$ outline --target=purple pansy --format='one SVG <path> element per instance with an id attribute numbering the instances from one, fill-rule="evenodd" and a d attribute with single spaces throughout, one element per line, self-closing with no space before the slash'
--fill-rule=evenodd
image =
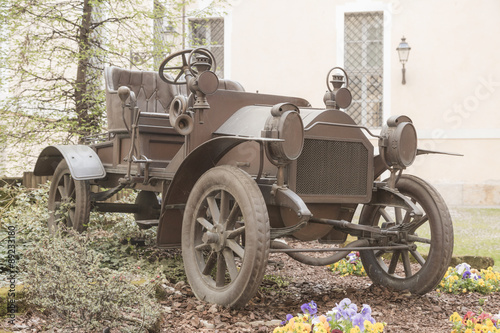
<path id="1" fill-rule="evenodd" d="M 344 298 L 336 307 L 335 309 L 337 310 L 336 315 L 336 320 L 342 319 L 346 319 L 351 320 L 351 319 L 357 312 L 357 308 L 356 304 L 352 303 L 350 299 L 348 298 Z"/>
<path id="2" fill-rule="evenodd" d="M 367 320 L 373 324 L 376 322 L 371 316 L 371 311 L 372 313 L 370 306 L 366 304 L 363 304 L 362 311 L 361 309 L 360 313 L 355 314 L 352 318 L 352 322 L 354 326 L 358 326 L 362 332 L 364 329 L 364 324 L 365 320 Z"/>
<path id="3" fill-rule="evenodd" d="M 362 309 L 360 313 L 364 316 L 366 317 L 370 317 L 372 312 L 371 307 L 369 305 L 365 304 L 364 303 Z"/>
<path id="4" fill-rule="evenodd" d="M 304 314 L 306 314 L 313 315 L 317 313 L 317 304 L 313 301 L 309 302 L 311 303 L 306 303 L 301 306 L 301 309 Z"/>
<path id="5" fill-rule="evenodd" d="M 287 314 L 286 317 L 286 319 L 279 324 L 282 325 L 282 326 L 287 324 L 293 317 L 293 315 L 289 314 Z"/>

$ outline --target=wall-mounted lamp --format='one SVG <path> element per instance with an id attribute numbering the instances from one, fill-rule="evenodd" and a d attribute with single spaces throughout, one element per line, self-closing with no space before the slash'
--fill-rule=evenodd
<path id="1" fill-rule="evenodd" d="M 399 55 L 399 59 L 402 64 L 403 68 L 402 69 L 402 85 L 406 84 L 405 75 L 405 63 L 407 62 L 409 55 L 409 53 L 411 49 L 409 45 L 406 41 L 406 38 L 403 36 L 399 45 L 397 49 Z"/>

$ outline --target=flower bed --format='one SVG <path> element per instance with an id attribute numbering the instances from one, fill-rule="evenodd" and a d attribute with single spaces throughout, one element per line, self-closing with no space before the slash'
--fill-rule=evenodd
<path id="1" fill-rule="evenodd" d="M 345 298 L 330 311 L 323 315 L 317 315 L 318 311 L 317 304 L 313 301 L 306 303 L 301 306 L 302 313 L 300 313 L 295 316 L 288 314 L 285 320 L 277 327 L 273 331 L 273 333 L 378 333 L 383 333 L 386 323 L 376 321 L 371 315 L 372 311 L 370 305 L 364 304 L 359 312 L 356 304 L 352 303 L 349 298 Z M 452 323 L 451 333 L 500 333 L 500 312 L 494 315 L 484 312 L 478 315 L 470 311 L 465 314 L 463 318 L 456 312 L 451 315 L 449 319 Z"/>
<path id="2" fill-rule="evenodd" d="M 353 275 L 362 276 L 366 276 L 366 273 L 360 259 L 359 252 L 351 252 L 346 258 L 334 263 L 334 264 L 328 266 L 331 271 L 338 273 L 342 276 Z"/>
<path id="3" fill-rule="evenodd" d="M 282 322 L 280 326 L 274 329 L 273 333 L 307 333 L 311 332 L 320 333 L 352 333 L 371 332 L 376 333 L 383 332 L 386 323 L 376 322 L 371 315 L 371 309 L 369 305 L 363 304 L 362 308 L 358 313 L 358 308 L 356 304 L 352 303 L 350 299 L 345 298 L 330 311 L 323 315 L 318 316 L 316 302 L 312 301 L 301 306 L 302 313 L 294 317 L 290 314 L 286 315 L 286 320 Z"/>
<path id="4" fill-rule="evenodd" d="M 476 314 L 470 311 L 462 318 L 456 311 L 451 315 L 450 320 L 453 324 L 453 328 L 451 333 L 463 333 L 482 332 L 495 333 L 500 332 L 500 311 L 498 315 L 493 315 L 484 312 L 476 316 Z"/>
<path id="5" fill-rule="evenodd" d="M 485 270 L 483 269 L 479 271 L 470 267 L 466 262 L 458 265 L 454 268 L 450 266 L 445 276 L 439 285 L 437 291 L 456 294 L 471 292 L 478 292 L 482 294 L 488 294 L 492 292 L 500 291 L 500 272 L 494 272 L 491 266 Z"/>
<path id="6" fill-rule="evenodd" d="M 487 294 L 500 291 L 500 272 L 494 271 L 492 267 L 485 269 L 478 270 L 473 268 L 467 263 L 462 263 L 454 267 L 449 267 L 443 279 L 438 286 L 436 290 L 439 292 L 451 293 L 455 294 L 471 292 L 478 292 L 482 294 Z M 328 266 L 330 270 L 343 276 L 353 275 L 362 276 L 367 276 L 359 256 L 359 252 L 351 252 L 346 258 Z"/>
<path id="7" fill-rule="evenodd" d="M 476 292 L 484 295 L 500 291 L 500 272 L 494 271 L 492 267 L 479 270 L 472 268 L 468 263 L 463 263 L 449 269 L 435 291 L 456 294 Z M 472 333 L 481 332 L 500 333 L 500 313 L 494 315 L 484 312 L 478 315 L 470 311 L 462 317 L 456 312 L 449 318 L 452 323 L 451 333 Z M 332 311 L 325 316 L 317 317 L 320 322 L 329 324 L 318 327 L 318 332 L 341 332 L 345 333 L 358 332 L 382 332 L 385 325 L 381 323 L 377 326 L 369 320 L 367 325 L 359 325 L 359 320 L 355 321 L 352 312 L 349 320 L 342 322 L 345 318 L 331 315 Z M 327 267 L 332 271 L 343 276 L 352 275 L 367 276 L 357 252 L 352 252 L 345 258 Z M 303 310 L 304 314 L 296 317 L 288 316 L 282 327 L 278 327 L 274 332 L 317 332 L 310 318 L 306 316 L 307 311 Z M 332 310 L 338 309 L 336 313 L 347 303 L 351 304 L 349 300 L 345 299 Z M 305 326 L 300 326 L 304 330 L 296 329 L 297 323 L 310 324 Z M 358 315 L 363 313 L 362 309 Z"/>

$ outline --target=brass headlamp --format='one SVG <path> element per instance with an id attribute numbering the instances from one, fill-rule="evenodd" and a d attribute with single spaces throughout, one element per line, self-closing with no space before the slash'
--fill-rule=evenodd
<path id="1" fill-rule="evenodd" d="M 379 147 L 381 155 L 388 167 L 393 167 L 401 169 L 404 169 L 408 167 L 414 162 L 417 151 L 417 135 L 416 130 L 410 118 L 406 116 L 394 116 L 387 119 L 387 124 L 383 126 L 381 133 L 381 137 L 379 140 Z"/>

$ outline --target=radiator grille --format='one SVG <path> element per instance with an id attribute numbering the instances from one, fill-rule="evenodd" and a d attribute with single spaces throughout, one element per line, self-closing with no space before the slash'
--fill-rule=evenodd
<path id="1" fill-rule="evenodd" d="M 306 195 L 327 195 L 350 196 L 365 196 L 367 191 L 368 163 L 368 149 L 360 142 L 351 142 L 327 140 L 309 139 L 305 139 L 303 152 L 297 161 L 297 170 L 296 193 Z"/>

